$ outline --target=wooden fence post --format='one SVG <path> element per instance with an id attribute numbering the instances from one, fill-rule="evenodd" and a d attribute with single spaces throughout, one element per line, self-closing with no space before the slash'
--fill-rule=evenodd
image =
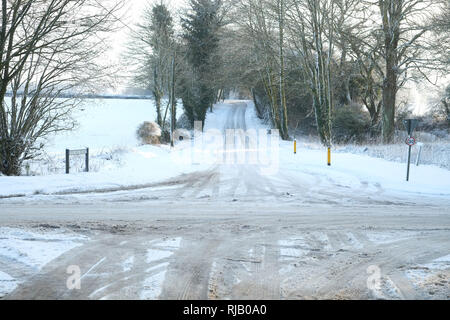
<path id="1" fill-rule="evenodd" d="M 89 148 L 86 148 L 86 153 L 85 157 L 86 155 L 85 162 L 86 168 L 86 172 L 89 172 Z"/>
<path id="2" fill-rule="evenodd" d="M 70 150 L 68 149 L 66 149 L 66 174 L 69 174 L 70 168 L 70 164 L 69 166 L 70 160 Z"/>

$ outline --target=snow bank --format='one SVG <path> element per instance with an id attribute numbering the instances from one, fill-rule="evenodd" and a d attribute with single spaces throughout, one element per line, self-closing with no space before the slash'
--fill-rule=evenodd
<path id="1" fill-rule="evenodd" d="M 317 150 L 312 150 L 308 148 L 298 148 L 296 156 L 294 155 L 292 142 L 280 142 L 280 169 L 288 171 L 295 175 L 297 173 L 308 173 L 323 179 L 321 183 L 326 184 L 330 179 L 333 183 L 348 187 L 352 189 L 357 189 L 369 185 L 373 187 L 374 191 L 383 192 L 389 191 L 403 193 L 410 193 L 443 196 L 450 196 L 450 171 L 433 165 L 411 166 L 410 177 L 410 181 L 406 182 L 406 164 L 384 160 L 367 156 L 348 153 L 332 153 L 332 167 L 327 167 L 327 152 L 325 147 Z"/>
<path id="2" fill-rule="evenodd" d="M 60 174 L 41 176 L 1 177 L 0 182 L 0 197 L 15 196 L 21 195 L 23 196 L 43 194 L 79 192 L 121 188 L 129 187 L 157 182 L 171 177 L 201 169 L 201 167 L 192 165 L 190 159 L 177 157 L 177 153 L 189 146 L 190 142 L 179 143 L 173 150 L 166 146 L 143 146 L 131 148 L 128 152 L 124 152 L 118 163 L 106 164 L 105 167 L 99 168 L 99 172 L 81 172 L 68 174 Z"/>

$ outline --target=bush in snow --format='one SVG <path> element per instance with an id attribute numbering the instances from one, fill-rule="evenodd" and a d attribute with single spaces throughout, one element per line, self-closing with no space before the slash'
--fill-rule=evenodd
<path id="1" fill-rule="evenodd" d="M 184 112 L 179 118 L 177 121 L 176 127 L 179 128 L 190 130 L 194 129 L 193 128 L 191 123 L 188 117 Z"/>
<path id="2" fill-rule="evenodd" d="M 157 123 L 153 122 L 148 122 L 146 121 L 139 126 L 136 133 L 139 140 L 144 144 L 158 144 L 160 143 L 160 139 L 162 132 L 160 127 Z"/>
<path id="3" fill-rule="evenodd" d="M 367 137 L 367 133 L 370 127 L 370 118 L 367 112 L 365 112 L 359 105 L 353 104 L 355 105 L 345 106 L 345 105 L 335 109 L 334 116 L 333 127 L 334 141 L 337 143 L 346 143 L 351 142 L 360 143 L 364 141 Z"/>

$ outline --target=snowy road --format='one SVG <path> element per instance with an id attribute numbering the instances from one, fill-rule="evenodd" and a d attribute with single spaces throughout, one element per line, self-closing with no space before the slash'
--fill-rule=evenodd
<path id="1" fill-rule="evenodd" d="M 354 174 L 349 169 L 341 170 L 338 163 L 334 172 L 320 164 L 314 165 L 281 150 L 278 172 L 272 175 L 263 174 L 260 164 L 236 163 L 243 140 L 235 138 L 233 143 L 220 146 L 207 144 L 204 148 L 222 150 L 219 157 L 233 155 L 233 162 L 218 163 L 160 182 L 137 186 L 99 189 L 95 192 L 62 192 L 56 195 L 36 195 L 24 198 L 0 199 L 0 270 L 7 275 L 0 279 L 0 293 L 17 278 L 16 289 L 5 298 L 62 299 L 324 299 L 386 298 L 397 299 L 450 299 L 450 197 L 428 186 L 422 190 L 399 187 L 388 180 L 381 181 Z M 84 237 L 38 270 L 25 263 L 21 257 L 30 255 L 29 237 L 20 238 L 20 248 L 9 242 L 2 243 L 11 230 L 37 230 L 44 235 L 58 232 L 74 234 Z M 234 102 L 219 106 L 208 118 L 205 129 L 238 129 L 247 130 L 258 125 L 249 115 L 246 102 Z M 79 266 L 82 276 L 80 289 L 68 290 L 68 266 Z M 44 237 L 45 242 L 58 243 L 63 240 Z M 18 257 L 9 253 L 11 248 L 19 251 Z"/>

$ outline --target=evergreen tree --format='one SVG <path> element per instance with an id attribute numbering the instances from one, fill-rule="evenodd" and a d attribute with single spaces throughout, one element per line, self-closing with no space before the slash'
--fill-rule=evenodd
<path id="1" fill-rule="evenodd" d="M 221 26 L 221 21 L 219 11 L 222 4 L 221 0 L 190 0 L 190 11 L 182 21 L 182 26 L 184 30 L 183 37 L 186 42 L 186 55 L 189 66 L 189 72 L 186 72 L 183 87 L 182 98 L 186 114 L 191 122 L 198 121 L 204 122 L 207 110 L 214 102 L 215 94 L 215 89 L 212 77 L 218 62 L 213 60 L 219 44 L 219 39 L 218 32 Z"/>

